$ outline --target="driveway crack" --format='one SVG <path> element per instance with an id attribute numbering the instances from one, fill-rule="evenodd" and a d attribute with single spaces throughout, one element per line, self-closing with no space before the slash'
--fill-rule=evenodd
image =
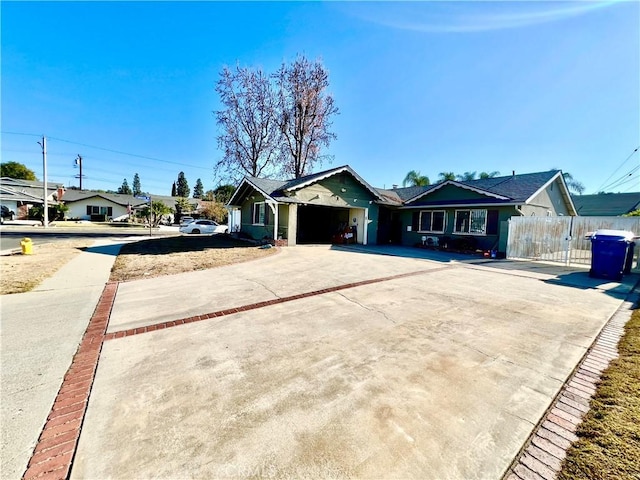
<path id="1" fill-rule="evenodd" d="M 275 297 L 279 299 L 282 298 L 282 297 L 275 292 L 267 285 L 255 279 L 248 279 L 251 281 L 257 284 L 262 287 L 269 292 Z"/>
<path id="2" fill-rule="evenodd" d="M 357 305 L 362 308 L 368 311 L 377 313 L 381 315 L 387 320 L 395 324 L 397 322 L 396 321 L 389 317 L 384 311 L 366 306 L 359 302 L 355 300 L 348 297 L 342 293 L 338 292 L 335 292 L 346 300 Z"/>

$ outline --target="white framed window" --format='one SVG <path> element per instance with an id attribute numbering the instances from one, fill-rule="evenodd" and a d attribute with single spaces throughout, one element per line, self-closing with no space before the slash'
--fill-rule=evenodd
<path id="1" fill-rule="evenodd" d="M 253 218 L 252 223 L 255 225 L 265 225 L 265 202 L 257 202 L 253 204 Z"/>
<path id="2" fill-rule="evenodd" d="M 486 235 L 487 219 L 487 209 L 470 209 L 468 210 L 456 210 L 455 217 L 454 233 L 477 235 Z"/>
<path id="3" fill-rule="evenodd" d="M 445 229 L 446 219 L 445 210 L 435 210 L 433 211 L 420 211 L 419 228 L 419 232 L 430 233 L 444 233 Z"/>

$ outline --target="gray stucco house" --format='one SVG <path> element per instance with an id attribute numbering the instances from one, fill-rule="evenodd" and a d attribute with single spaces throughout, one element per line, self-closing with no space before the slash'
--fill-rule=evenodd
<path id="1" fill-rule="evenodd" d="M 445 247 L 505 251 L 507 222 L 511 216 L 544 216 L 577 215 L 561 171 L 557 170 L 468 181 L 447 181 L 424 187 L 378 189 L 371 186 L 349 166 L 342 166 L 293 180 L 278 180 L 244 177 L 228 204 L 230 232 L 240 232 L 255 239 L 290 245 L 301 243 L 332 243 L 345 238 L 336 235 L 347 230 L 354 232 L 348 240 L 361 244 L 393 244 L 416 245 L 424 244 Z"/>

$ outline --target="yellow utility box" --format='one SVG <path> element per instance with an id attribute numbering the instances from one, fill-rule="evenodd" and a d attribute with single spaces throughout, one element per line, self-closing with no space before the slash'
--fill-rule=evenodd
<path id="1" fill-rule="evenodd" d="M 27 255 L 31 255 L 33 252 L 33 243 L 31 239 L 29 238 L 23 238 L 21 242 L 22 254 Z"/>

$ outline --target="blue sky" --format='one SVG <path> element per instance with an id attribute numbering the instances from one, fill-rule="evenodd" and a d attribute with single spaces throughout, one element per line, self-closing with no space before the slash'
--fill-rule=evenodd
<path id="1" fill-rule="evenodd" d="M 375 187 L 398 185 L 412 168 L 436 181 L 440 172 L 490 171 L 527 173 L 558 168 L 570 172 L 592 194 L 603 188 L 615 191 L 640 191 L 640 153 L 631 154 L 640 144 L 640 2 L 615 2 L 288 2 L 284 3 L 214 2 L 1 2 L 1 131 L 1 160 L 25 163 L 42 179 L 42 158 L 38 135 L 48 136 L 48 180 L 68 185 L 78 185 L 72 160 L 83 155 L 84 188 L 116 189 L 139 172 L 143 190 L 167 195 L 179 171 L 184 171 L 192 189 L 199 177 L 207 190 L 216 187 L 212 166 L 220 156 L 214 111 L 220 108 L 214 87 L 223 65 L 259 66 L 271 72 L 300 53 L 311 59 L 321 58 L 330 75 L 330 90 L 340 111 L 332 127 L 338 137 L 326 152 L 335 158 L 317 169 L 349 164 Z"/>

